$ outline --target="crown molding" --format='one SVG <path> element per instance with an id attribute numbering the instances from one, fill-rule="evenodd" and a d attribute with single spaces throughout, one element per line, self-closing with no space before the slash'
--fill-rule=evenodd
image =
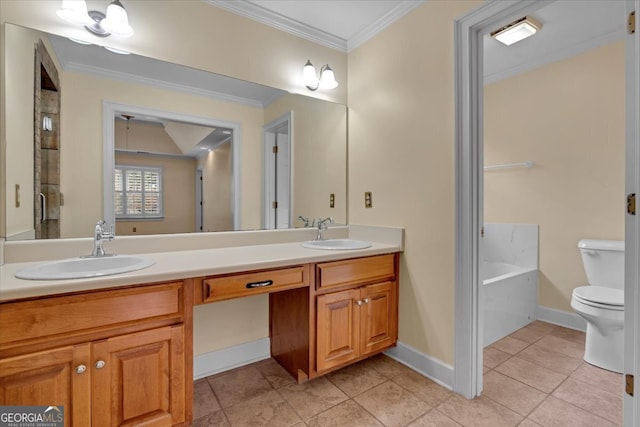
<path id="1" fill-rule="evenodd" d="M 69 62 L 64 67 L 65 71 L 70 71 L 93 75 L 114 80 L 123 81 L 127 83 L 137 84 L 141 84 L 162 89 L 184 93 L 197 96 L 212 98 L 218 100 L 242 104 L 260 108 L 265 107 L 262 103 L 256 100 L 222 93 L 201 88 L 179 84 L 169 82 L 111 70 L 87 65 L 74 62 Z"/>
<path id="2" fill-rule="evenodd" d="M 307 25 L 295 20 L 271 11 L 252 3 L 245 1 L 211 0 L 203 0 L 205 3 L 231 12 L 248 18 L 277 29 L 339 51 L 347 53 L 347 41 L 344 39 Z"/>
<path id="3" fill-rule="evenodd" d="M 361 45 L 391 24 L 426 1 L 427 0 L 400 0 L 394 8 L 368 26 L 348 40 L 333 35 L 290 18 L 284 16 L 247 1 L 202 0 L 206 3 L 237 14 L 280 30 L 330 48 L 346 53 Z"/>
<path id="4" fill-rule="evenodd" d="M 427 0 L 400 0 L 394 8 L 368 26 L 353 36 L 347 41 L 347 51 L 349 52 L 363 44 L 390 25 L 422 4 Z"/>

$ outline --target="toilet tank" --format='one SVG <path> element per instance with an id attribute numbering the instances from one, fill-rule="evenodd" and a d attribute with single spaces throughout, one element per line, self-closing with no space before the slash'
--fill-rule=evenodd
<path id="1" fill-rule="evenodd" d="M 624 289 L 624 241 L 583 239 L 578 244 L 589 285 L 594 285 L 620 289 Z"/>

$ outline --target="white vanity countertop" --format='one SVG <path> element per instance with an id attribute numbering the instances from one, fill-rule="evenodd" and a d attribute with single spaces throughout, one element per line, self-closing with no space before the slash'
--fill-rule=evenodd
<path id="1" fill-rule="evenodd" d="M 145 269 L 122 274 L 82 279 L 54 280 L 25 280 L 16 278 L 15 273 L 20 269 L 39 262 L 20 262 L 4 264 L 0 269 L 0 301 L 99 289 L 105 289 L 129 285 L 157 282 L 238 272 L 360 257 L 399 252 L 402 251 L 402 241 L 381 243 L 369 240 L 372 244 L 370 248 L 354 250 L 324 250 L 303 248 L 300 242 L 252 245 L 218 248 L 146 253 L 139 253 L 153 259 L 155 264 Z"/>

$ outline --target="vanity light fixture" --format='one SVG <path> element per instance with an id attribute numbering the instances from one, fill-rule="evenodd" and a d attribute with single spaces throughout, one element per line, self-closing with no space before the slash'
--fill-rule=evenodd
<path id="1" fill-rule="evenodd" d="M 113 0 L 108 6 L 105 14 L 96 10 L 87 11 L 86 0 L 63 0 L 61 9 L 57 11 L 57 15 L 67 22 L 79 25 L 84 25 L 85 29 L 94 35 L 101 37 L 106 37 L 112 35 L 123 37 L 128 37 L 132 36 L 134 32 L 132 27 L 128 24 L 128 16 L 122 4 L 119 0 Z"/>
<path id="2" fill-rule="evenodd" d="M 491 36 L 502 43 L 508 46 L 529 37 L 533 35 L 542 28 L 542 24 L 535 19 L 529 16 L 525 16 L 495 31 L 491 32 Z"/>
<path id="3" fill-rule="evenodd" d="M 308 89 L 312 91 L 319 89 L 333 89 L 337 87 L 338 83 L 335 79 L 333 71 L 328 64 L 323 65 L 320 70 L 320 77 L 316 78 L 316 69 L 308 59 L 303 69 L 303 82 Z"/>

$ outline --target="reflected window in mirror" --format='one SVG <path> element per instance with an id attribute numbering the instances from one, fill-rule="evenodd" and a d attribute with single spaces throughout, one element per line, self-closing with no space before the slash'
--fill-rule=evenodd
<path id="1" fill-rule="evenodd" d="M 162 219 L 164 211 L 163 206 L 163 187 L 162 183 L 163 171 L 161 167 L 148 167 L 132 165 L 116 165 L 114 169 L 114 204 L 116 220 L 129 219 Z"/>

